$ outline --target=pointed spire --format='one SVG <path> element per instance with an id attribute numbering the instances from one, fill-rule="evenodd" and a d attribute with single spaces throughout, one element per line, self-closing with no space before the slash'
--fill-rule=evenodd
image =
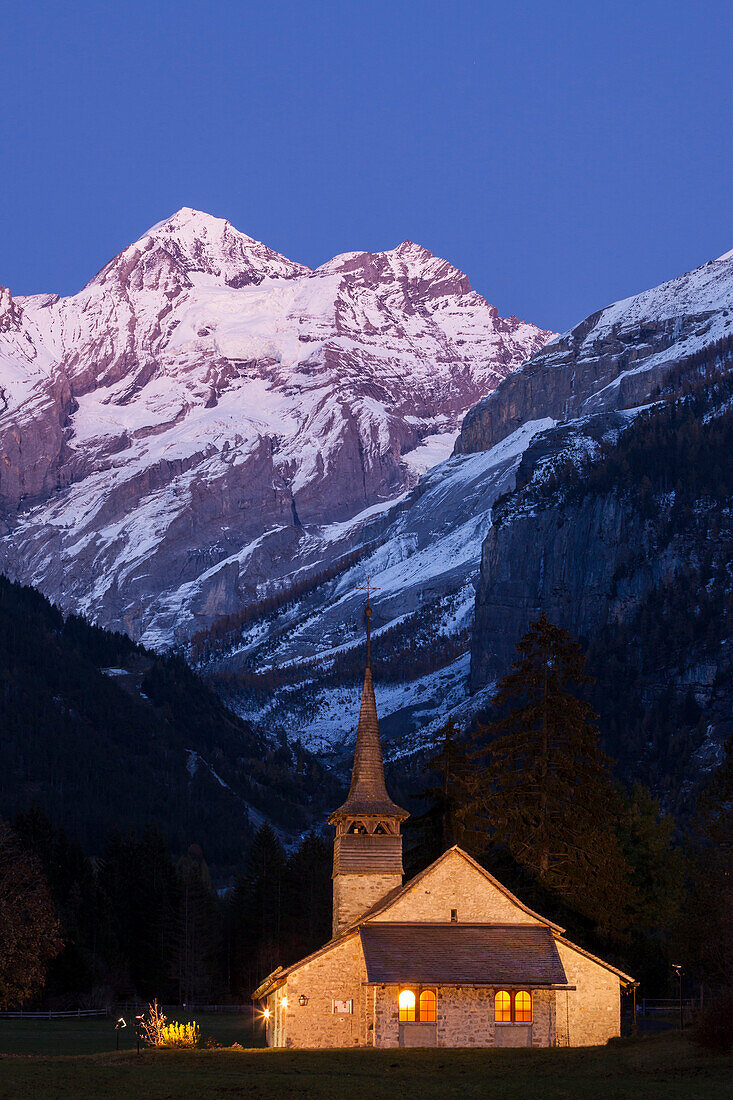
<path id="1" fill-rule="evenodd" d="M 345 803 L 331 815 L 330 821 L 343 816 L 377 816 L 407 818 L 408 814 L 391 800 L 386 789 L 378 720 L 371 665 L 370 615 L 372 611 L 368 597 L 365 610 L 366 624 L 366 665 L 357 733 L 354 762 L 349 793 Z"/>

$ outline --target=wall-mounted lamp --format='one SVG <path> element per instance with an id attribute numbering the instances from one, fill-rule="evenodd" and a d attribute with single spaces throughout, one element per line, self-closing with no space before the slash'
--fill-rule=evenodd
<path id="1" fill-rule="evenodd" d="M 308 1002 L 308 998 L 305 994 L 301 994 L 299 998 L 299 1002 L 298 1002 L 301 1007 L 306 1006 Z"/>
<path id="2" fill-rule="evenodd" d="M 288 1005 L 288 1000 L 287 996 L 283 996 L 283 997 L 281 1001 L 281 1006 L 283 1009 L 287 1009 Z"/>

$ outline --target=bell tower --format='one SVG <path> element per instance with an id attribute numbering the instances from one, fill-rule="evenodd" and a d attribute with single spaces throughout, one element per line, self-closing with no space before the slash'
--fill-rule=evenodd
<path id="1" fill-rule="evenodd" d="M 331 814 L 328 822 L 336 827 L 333 868 L 333 935 L 345 927 L 403 881 L 401 823 L 410 815 L 391 800 L 386 789 L 371 665 L 370 623 L 371 607 L 367 597 L 366 610 L 366 666 L 356 740 L 354 764 L 348 797 L 342 806 Z"/>

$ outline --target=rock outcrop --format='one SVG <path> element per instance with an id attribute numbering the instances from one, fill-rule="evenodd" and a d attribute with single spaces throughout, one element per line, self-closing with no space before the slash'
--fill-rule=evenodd
<path id="1" fill-rule="evenodd" d="M 551 340 L 520 369 L 512 373 L 488 396 L 467 413 L 454 452 L 466 454 L 489 449 L 524 422 L 549 417 L 561 423 L 604 410 L 626 409 L 643 403 L 675 373 L 679 360 L 729 334 L 733 323 L 733 257 L 728 254 L 685 275 L 592 314 L 568 332 Z"/>

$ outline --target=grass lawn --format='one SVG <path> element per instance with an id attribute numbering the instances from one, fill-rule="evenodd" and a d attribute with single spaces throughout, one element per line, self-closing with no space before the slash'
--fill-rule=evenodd
<path id="1" fill-rule="evenodd" d="M 32 1055 L 0 1057 L 0 1099 L 5 1100 L 87 1100 L 164 1100 L 237 1097 L 303 1100 L 406 1100 L 446 1100 L 450 1098 L 492 1100 L 553 1100 L 591 1097 L 595 1100 L 656 1100 L 693 1100 L 733 1098 L 733 1058 L 707 1055 L 673 1033 L 624 1041 L 605 1048 L 532 1050 L 271 1051 L 261 1050 L 146 1051 L 140 1056 L 130 1052 L 62 1056 Z"/>
<path id="2" fill-rule="evenodd" d="M 99 1054 L 115 1051 L 116 1035 L 114 1028 L 115 1018 L 82 1017 L 50 1020 L 0 1019 L 0 1054 L 70 1055 Z M 167 1019 L 185 1022 L 194 1018 L 200 1025 L 202 1036 L 212 1038 L 218 1045 L 229 1046 L 236 1042 L 247 1047 L 264 1046 L 264 1033 L 253 1038 L 251 1017 L 239 1015 L 176 1012 L 166 1009 Z M 128 1026 L 120 1031 L 120 1052 L 136 1050 L 134 1016 L 126 1015 Z"/>

